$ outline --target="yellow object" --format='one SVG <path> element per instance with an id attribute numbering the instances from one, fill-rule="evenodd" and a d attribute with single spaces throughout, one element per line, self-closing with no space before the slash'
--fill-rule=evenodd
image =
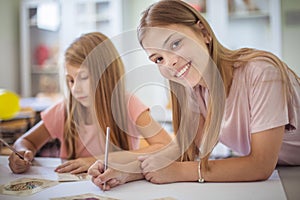
<path id="1" fill-rule="evenodd" d="M 13 118 L 19 112 L 20 108 L 20 103 L 19 96 L 13 92 L 4 89 L 0 89 L 0 119 L 3 120 L 7 120 Z"/>

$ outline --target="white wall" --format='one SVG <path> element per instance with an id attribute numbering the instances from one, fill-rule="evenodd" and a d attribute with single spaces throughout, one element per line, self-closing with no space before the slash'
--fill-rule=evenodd
<path id="1" fill-rule="evenodd" d="M 282 0 L 282 44 L 283 60 L 296 72 L 299 77 L 300 75 L 300 64 L 299 57 L 300 49 L 299 51 L 300 43 L 300 0 Z"/>
<path id="2" fill-rule="evenodd" d="M 3 88 L 11 90 L 15 92 L 20 92 L 19 70 L 19 4 L 20 0 L 0 0 L 0 60 L 0 88 Z"/>
<path id="3" fill-rule="evenodd" d="M 124 0 L 122 1 L 123 3 L 123 30 L 127 31 L 129 30 L 136 29 L 137 26 L 139 22 L 139 20 L 141 16 L 142 11 L 143 11 L 154 2 L 159 1 L 157 0 Z"/>
<path id="4" fill-rule="evenodd" d="M 20 72 L 19 65 L 20 61 L 19 56 L 19 12 L 20 0 L 0 0 L 0 77 L 0 88 L 6 88 L 20 93 Z M 300 19 L 293 20 L 292 22 L 286 19 L 287 15 L 291 11 L 295 13 L 300 11 L 300 5 L 299 0 L 281 0 L 282 8 L 282 57 L 284 61 L 300 75 L 300 64 L 298 60 L 299 54 L 300 38 L 299 40 L 300 30 Z M 134 30 L 138 24 L 142 11 L 152 3 L 157 0 L 123 0 L 123 30 L 125 31 Z M 141 62 L 141 60 L 137 60 L 137 64 Z"/>
<path id="5" fill-rule="evenodd" d="M 169 93 L 167 87 L 168 81 L 162 77 L 156 65 L 150 62 L 146 54 L 139 44 L 137 38 L 137 27 L 143 11 L 149 6 L 158 0 L 123 0 L 123 33 L 113 38 L 113 42 L 115 43 L 122 57 L 126 70 L 126 84 L 129 91 L 139 97 L 151 110 L 154 117 L 161 121 L 165 121 L 170 118 L 165 110 L 168 103 Z"/>

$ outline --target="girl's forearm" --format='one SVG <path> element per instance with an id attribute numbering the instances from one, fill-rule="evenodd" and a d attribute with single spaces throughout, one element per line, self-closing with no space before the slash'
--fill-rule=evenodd
<path id="1" fill-rule="evenodd" d="M 275 167 L 272 168 L 262 161 L 257 161 L 249 156 L 243 157 L 230 158 L 219 160 L 212 160 L 208 162 L 208 166 L 206 169 L 202 169 L 202 173 L 204 177 L 207 181 L 216 182 L 220 182 L 227 181 L 225 182 L 244 181 L 255 181 L 266 180 L 272 173 Z"/>
<path id="2" fill-rule="evenodd" d="M 18 151 L 24 151 L 29 150 L 33 152 L 33 156 L 34 155 L 36 154 L 38 149 L 29 141 L 25 138 L 19 138 L 14 144 L 15 149 Z"/>
<path id="3" fill-rule="evenodd" d="M 201 175 L 204 180 L 208 182 L 226 182 L 247 181 L 255 181 L 266 180 L 271 174 L 272 170 L 268 170 L 263 164 L 258 164 L 254 165 L 255 162 L 251 161 L 251 158 L 247 157 L 239 157 L 237 158 L 230 158 L 219 160 L 212 160 L 208 161 L 208 166 L 205 168 L 201 167 Z M 189 162 L 184 162 L 180 163 L 179 174 L 179 181 L 198 181 L 199 177 L 198 168 L 198 162 L 194 161 Z"/>

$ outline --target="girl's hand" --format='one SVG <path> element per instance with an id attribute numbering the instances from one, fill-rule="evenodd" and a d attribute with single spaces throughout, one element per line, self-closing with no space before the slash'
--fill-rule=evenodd
<path id="1" fill-rule="evenodd" d="M 9 162 L 9 166 L 13 173 L 23 173 L 27 171 L 30 167 L 32 161 L 34 157 L 33 152 L 28 150 L 26 151 L 20 151 L 19 153 L 24 156 L 24 160 L 21 158 L 16 154 L 14 152 L 10 154 L 9 159 L 8 157 Z"/>
<path id="2" fill-rule="evenodd" d="M 91 157 L 87 157 L 89 158 L 80 158 L 73 160 L 66 161 L 66 162 L 58 166 L 55 170 L 55 172 L 62 173 L 66 173 L 68 172 L 72 174 L 76 174 L 80 173 L 87 172 L 87 171 L 91 165 L 95 162 L 95 158 Z"/>
<path id="3" fill-rule="evenodd" d="M 153 166 L 151 165 L 152 161 L 152 157 L 150 156 L 140 156 L 139 159 L 142 163 L 141 162 L 141 166 L 145 179 L 151 182 L 152 183 L 161 184 L 166 183 L 177 182 L 181 181 L 181 177 L 180 174 L 181 167 L 180 162 L 172 162 L 168 165 L 162 168 L 158 168 L 157 166 Z M 155 169 L 157 170 L 152 170 Z"/>
<path id="4" fill-rule="evenodd" d="M 111 168 L 108 168 L 104 173 L 104 165 L 102 161 L 98 160 L 89 168 L 88 173 L 88 174 L 92 176 L 92 182 L 102 190 L 109 190 L 112 188 L 130 181 L 132 180 L 136 180 L 136 178 L 135 178 L 137 175 L 119 171 Z M 106 183 L 105 187 L 104 183 Z"/>

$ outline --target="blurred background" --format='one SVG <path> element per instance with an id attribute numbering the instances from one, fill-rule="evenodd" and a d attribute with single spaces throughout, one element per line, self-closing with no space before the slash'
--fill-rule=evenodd
<path id="1" fill-rule="evenodd" d="M 48 107 L 62 97 L 64 92 L 64 76 L 62 58 L 64 50 L 74 39 L 84 33 L 92 31 L 98 31 L 102 32 L 112 39 L 115 43 L 123 58 L 130 81 L 128 84 L 129 90 L 139 96 L 153 111 L 154 117 L 161 122 L 170 130 L 171 117 L 167 84 L 155 67 L 149 67 L 150 63 L 145 54 L 140 48 L 135 37 L 136 29 L 142 11 L 158 0 L 0 0 L 0 88 L 8 89 L 20 95 L 23 107 L 30 106 L 38 113 Z M 220 41 L 229 48 L 234 49 L 242 47 L 251 47 L 271 51 L 286 62 L 296 73 L 300 76 L 300 64 L 298 60 L 300 43 L 300 0 L 185 0 L 202 13 L 210 23 Z"/>

